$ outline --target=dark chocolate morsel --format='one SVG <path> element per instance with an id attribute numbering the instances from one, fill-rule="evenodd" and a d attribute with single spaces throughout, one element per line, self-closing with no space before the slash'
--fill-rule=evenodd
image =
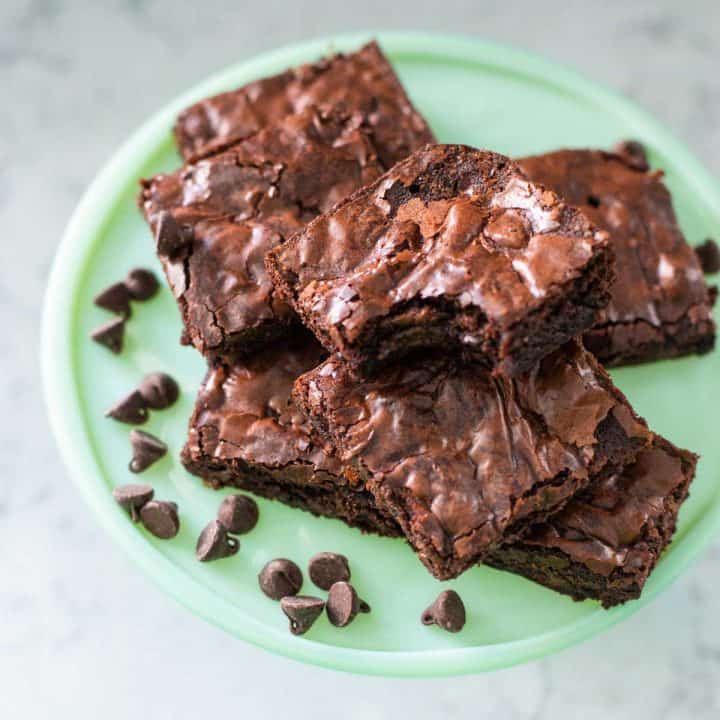
<path id="1" fill-rule="evenodd" d="M 134 268 L 128 274 L 125 280 L 125 285 L 129 295 L 132 300 L 143 301 L 150 299 L 158 290 L 159 284 L 155 274 L 149 270 L 141 268 Z"/>
<path id="2" fill-rule="evenodd" d="M 344 555 L 330 552 L 321 552 L 312 557 L 309 562 L 308 570 L 311 581 L 318 587 L 324 590 L 329 590 L 334 583 L 341 581 L 349 581 L 351 576 L 348 560 Z"/>
<path id="3" fill-rule="evenodd" d="M 326 607 L 326 610 L 330 623 L 337 627 L 345 627 L 355 618 L 358 613 L 366 613 L 370 612 L 370 606 L 359 598 L 353 586 L 344 580 L 333 584 L 329 591 Z"/>
<path id="4" fill-rule="evenodd" d="M 95 329 L 90 335 L 91 339 L 109 348 L 113 353 L 118 354 L 122 351 L 124 335 L 125 318 L 121 317 L 112 320 Z"/>
<path id="5" fill-rule="evenodd" d="M 466 613 L 464 605 L 459 595 L 454 590 L 445 590 L 437 598 L 423 613 L 421 617 L 422 624 L 429 625 L 434 624 L 443 629 L 451 633 L 459 632 L 464 627 L 466 620 Z"/>
<path id="6" fill-rule="evenodd" d="M 218 520 L 212 520 L 203 530 L 198 539 L 196 547 L 196 555 L 197 559 L 203 562 L 217 560 L 235 555 L 239 549 L 239 541 L 228 534 L 226 529 Z"/>
<path id="7" fill-rule="evenodd" d="M 261 590 L 271 599 L 280 600 L 285 597 L 297 594 L 302 586 L 302 573 L 299 567 L 293 562 L 287 559 L 280 558 L 269 561 L 263 568 L 258 577 Z"/>
<path id="8" fill-rule="evenodd" d="M 133 453 L 133 457 L 130 463 L 129 468 L 131 472 L 138 473 L 143 471 L 167 453 L 167 445 L 156 437 L 148 433 L 135 429 L 130 432 L 130 437 Z"/>
<path id="9" fill-rule="evenodd" d="M 164 409 L 174 404 L 179 395 L 179 388 L 177 382 L 170 376 L 161 372 L 156 372 L 147 375 L 141 383 L 138 389 L 145 401 L 148 408 L 156 410 Z"/>
<path id="10" fill-rule="evenodd" d="M 175 537 L 179 531 L 180 523 L 178 515 L 176 502 L 150 500 L 140 509 L 140 518 L 145 528 L 155 536 L 162 539 L 169 539 Z"/>
<path id="11" fill-rule="evenodd" d="M 220 523 L 230 532 L 236 534 L 243 534 L 248 532 L 254 528 L 257 523 L 259 515 L 258 507 L 255 500 L 245 495 L 235 494 L 227 497 L 223 500 L 218 511 L 217 517 Z"/>
<path id="12" fill-rule="evenodd" d="M 289 619 L 289 623 L 290 631 L 295 635 L 302 635 L 311 627 L 322 612 L 325 605 L 324 601 L 320 598 L 309 596 L 286 596 L 280 600 L 281 609 Z"/>
<path id="13" fill-rule="evenodd" d="M 112 495 L 116 502 L 130 514 L 133 522 L 137 522 L 139 518 L 139 511 L 145 504 L 153 499 L 154 491 L 150 485 L 130 483 L 118 486 L 112 490 Z"/>
<path id="14" fill-rule="evenodd" d="M 709 274 L 717 273 L 720 269 L 720 249 L 716 241 L 711 238 L 707 238 L 702 244 L 695 247 L 695 251 L 702 269 L 704 273 Z"/>
<path id="15" fill-rule="evenodd" d="M 145 401 L 139 391 L 134 390 L 123 398 L 106 412 L 104 415 L 120 422 L 136 425 L 145 423 L 148 418 L 147 406 Z"/>
<path id="16" fill-rule="evenodd" d="M 164 210 L 159 215 L 157 223 L 155 236 L 157 251 L 160 256 L 169 257 L 173 257 L 177 255 L 191 243 L 192 239 L 192 232 L 178 223 L 171 212 Z"/>
<path id="17" fill-rule="evenodd" d="M 613 149 L 614 153 L 620 156 L 628 166 L 636 170 L 644 172 L 649 171 L 649 163 L 644 145 L 638 141 L 634 140 L 625 140 L 617 143 Z"/>
<path id="18" fill-rule="evenodd" d="M 130 295 L 126 286 L 123 282 L 118 282 L 110 286 L 98 294 L 94 299 L 94 304 L 97 306 L 117 314 L 121 314 L 127 317 L 130 313 Z"/>

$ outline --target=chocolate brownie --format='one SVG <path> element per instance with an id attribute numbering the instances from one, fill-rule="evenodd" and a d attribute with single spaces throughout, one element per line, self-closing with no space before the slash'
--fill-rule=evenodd
<path id="1" fill-rule="evenodd" d="M 529 372 L 514 379 L 494 377 L 474 364 L 459 365 L 443 355 L 413 359 L 402 366 L 394 365 L 372 381 L 355 378 L 335 355 L 297 379 L 293 393 L 297 405 L 306 413 L 319 440 L 343 463 L 348 481 L 371 492 L 379 510 L 393 516 L 429 571 L 440 579 L 452 578 L 483 559 L 490 550 L 523 534 L 533 522 L 541 521 L 611 467 L 626 465 L 649 440 L 649 431 L 592 355 L 574 341 L 551 354 Z"/>
<path id="2" fill-rule="evenodd" d="M 372 42 L 352 54 L 340 54 L 270 77 L 258 80 L 238 89 L 201 101 L 181 113 L 174 128 L 181 155 L 187 160 L 193 160 L 217 151 L 260 130 L 287 115 L 301 111 L 308 106 L 343 103 L 352 110 L 358 110 L 368 116 L 372 136 L 382 163 L 388 168 L 423 144 L 434 141 L 432 133 L 422 116 L 415 110 L 391 66 L 376 43 Z"/>
<path id="3" fill-rule="evenodd" d="M 694 475 L 697 457 L 688 452 L 680 450 L 664 439 L 656 436 L 651 447 L 642 451 L 633 464 L 593 484 L 581 498 L 574 499 L 562 510 L 544 522 L 533 527 L 520 542 L 495 549 L 486 560 L 488 564 L 520 574 L 578 600 L 590 598 L 599 599 L 606 608 L 638 597 L 664 548 L 668 545 L 674 532 L 679 509 L 688 492 L 688 487 Z"/>
<path id="4" fill-rule="evenodd" d="M 610 304 L 602 311 L 596 326 L 585 334 L 585 344 L 607 365 L 622 365 L 709 351 L 715 343 L 715 328 L 711 313 L 712 301 L 699 261 L 684 237 L 676 219 L 670 194 L 662 180 L 662 172 L 648 170 L 646 164 L 637 162 L 635 157 L 593 150 L 563 150 L 518 160 L 519 164 L 532 180 L 550 187 L 569 202 L 576 205 L 599 227 L 607 231 L 617 259 L 617 281 L 612 285 Z"/>
<path id="5" fill-rule="evenodd" d="M 350 525 L 387 535 L 396 535 L 400 532 L 394 522 L 376 510 L 370 494 L 362 488 L 351 484 L 343 477 L 340 463 L 330 457 L 309 438 L 307 423 L 290 401 L 292 383 L 299 375 L 315 366 L 322 358 L 323 350 L 310 336 L 298 336 L 293 341 L 257 354 L 252 359 L 231 365 L 220 364 L 209 370 L 198 396 L 194 413 L 190 421 L 189 436 L 181 457 L 186 468 L 206 481 L 211 487 L 234 486 L 324 516 L 340 518 Z"/>
<path id="6" fill-rule="evenodd" d="M 264 254 L 314 217 L 381 173 L 363 115 L 337 107 L 322 112 L 310 107 L 237 144 L 225 152 L 142 182 L 140 205 L 156 237 L 157 250 L 181 312 L 184 326 L 183 342 L 193 344 L 201 353 L 212 356 L 247 352 L 283 334 L 297 318 L 274 291 L 264 267 Z"/>
<path id="7" fill-rule="evenodd" d="M 614 262 L 606 234 L 597 230 L 580 211 L 564 203 L 555 193 L 529 182 L 514 163 L 502 155 L 458 145 L 426 146 L 316 220 L 266 257 L 268 269 L 277 287 L 328 350 L 337 352 L 362 374 L 371 374 L 387 360 L 420 347 L 458 349 L 499 372 L 513 375 L 529 369 L 541 358 L 595 323 L 599 310 L 607 303 Z"/>

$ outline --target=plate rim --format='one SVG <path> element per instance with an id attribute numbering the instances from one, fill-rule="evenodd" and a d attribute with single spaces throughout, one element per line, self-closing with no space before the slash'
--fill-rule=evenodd
<path id="1" fill-rule="evenodd" d="M 101 229 L 120 200 L 115 177 L 122 176 L 125 189 L 128 174 L 159 151 L 178 112 L 194 101 L 268 73 L 306 61 L 332 49 L 347 49 L 376 38 L 389 55 L 431 55 L 501 67 L 558 87 L 621 115 L 647 139 L 667 153 L 706 204 L 720 208 L 720 185 L 698 160 L 656 119 L 629 100 L 569 68 L 525 50 L 468 35 L 410 31 L 360 32 L 315 38 L 276 49 L 234 64 L 208 77 L 165 105 L 138 128 L 115 152 L 88 187 L 72 215 L 54 257 L 44 299 L 41 332 L 41 367 L 45 399 L 53 434 L 67 472 L 102 525 L 133 560 L 163 590 L 193 612 L 245 641 L 289 658 L 332 669 L 375 675 L 405 677 L 440 677 L 494 670 L 539 658 L 584 641 L 635 613 L 672 583 L 709 544 L 720 527 L 720 501 L 708 506 L 664 559 L 662 579 L 650 583 L 640 599 L 608 611 L 600 610 L 556 629 L 519 640 L 488 645 L 440 650 L 393 651 L 346 648 L 292 636 L 284 630 L 271 629 L 228 601 L 214 595 L 201 583 L 183 572 L 144 539 L 116 508 L 107 490 L 96 480 L 101 473 L 92 444 L 85 432 L 85 418 L 74 390 L 76 377 L 72 331 L 79 311 L 76 289 Z M 225 622 L 227 612 L 233 612 L 242 623 Z"/>

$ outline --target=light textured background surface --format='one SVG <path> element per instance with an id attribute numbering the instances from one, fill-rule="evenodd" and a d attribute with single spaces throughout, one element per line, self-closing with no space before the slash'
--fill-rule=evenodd
<path id="1" fill-rule="evenodd" d="M 399 681 L 347 676 L 303 666 L 249 647 L 193 617 L 161 593 L 114 547 L 88 514 L 62 468 L 45 420 L 38 368 L 38 332 L 43 288 L 60 233 L 85 186 L 114 149 L 147 115 L 210 72 L 274 46 L 322 34 L 374 27 L 461 31 L 522 46 L 569 64 L 629 95 L 663 120 L 720 175 L 720 4 L 714 1 L 639 0 L 601 3 L 564 0 L 493 2 L 449 0 L 424 5 L 416 1 L 348 3 L 295 2 L 275 3 L 144 1 L 3 0 L 0 4 L 0 306 L 0 407 L 0 642 L 0 718 L 95 718 L 224 716 L 321 718 L 462 717 L 532 718 L 536 720 L 680 718 L 708 719 L 720 716 L 720 622 L 717 595 L 720 547 L 717 543 L 674 587 L 648 608 L 605 635 L 549 659 L 491 675 L 436 681 Z"/>

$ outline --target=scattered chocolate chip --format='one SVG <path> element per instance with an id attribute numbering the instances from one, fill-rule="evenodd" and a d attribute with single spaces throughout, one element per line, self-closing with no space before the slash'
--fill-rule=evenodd
<path id="1" fill-rule="evenodd" d="M 130 315 L 130 295 L 127 288 L 124 283 L 118 282 L 110 286 L 97 295 L 94 299 L 94 304 L 97 306 L 117 314 L 121 314 L 126 317 Z"/>
<path id="2" fill-rule="evenodd" d="M 129 295 L 132 300 L 143 301 L 150 299 L 157 291 L 159 286 L 158 280 L 153 272 L 142 268 L 135 268 L 130 271 L 127 276 L 124 283 L 127 289 Z"/>
<path id="3" fill-rule="evenodd" d="M 108 410 L 104 415 L 120 422 L 137 425 L 145 423 L 148 418 L 146 402 L 138 390 L 134 390 Z"/>
<path id="4" fill-rule="evenodd" d="M 150 485 L 144 484 L 124 484 L 113 489 L 112 496 L 119 505 L 129 512 L 133 522 L 137 522 L 139 518 L 139 510 L 146 504 L 153 499 L 154 491 Z"/>
<path id="5" fill-rule="evenodd" d="M 203 562 L 211 561 L 229 557 L 236 554 L 239 549 L 239 541 L 235 538 L 227 534 L 226 528 L 217 520 L 213 520 L 202 531 L 198 539 L 196 547 L 196 555 L 197 559 Z"/>
<path id="6" fill-rule="evenodd" d="M 325 606 L 324 601 L 320 598 L 309 596 L 287 596 L 280 599 L 281 609 L 289 619 L 289 623 L 290 631 L 295 635 L 301 635 L 308 631 L 322 612 Z"/>
<path id="7" fill-rule="evenodd" d="M 93 331 L 90 335 L 91 339 L 109 348 L 113 353 L 118 354 L 122 351 L 123 346 L 125 318 L 116 318 L 104 324 Z"/>
<path id="8" fill-rule="evenodd" d="M 283 558 L 270 560 L 263 568 L 258 577 L 261 590 L 271 599 L 280 600 L 284 597 L 296 595 L 302 586 L 302 573 L 299 567 L 293 562 Z"/>
<path id="9" fill-rule="evenodd" d="M 169 211 L 164 211 L 160 213 L 157 223 L 155 236 L 157 251 L 159 255 L 167 257 L 173 257 L 190 244 L 192 240 L 192 234 L 190 230 L 181 226 Z"/>
<path id="10" fill-rule="evenodd" d="M 326 607 L 326 610 L 330 623 L 337 627 L 345 627 L 355 618 L 358 613 L 366 613 L 370 612 L 370 606 L 359 598 L 353 586 L 344 580 L 333 584 L 329 591 Z"/>
<path id="11" fill-rule="evenodd" d="M 254 499 L 244 495 L 239 494 L 235 494 L 227 497 L 223 500 L 218 511 L 217 518 L 229 532 L 236 534 L 243 534 L 248 532 L 254 528 L 257 523 L 259 515 L 258 506 Z"/>
<path id="12" fill-rule="evenodd" d="M 135 429 L 130 432 L 130 439 L 133 451 L 133 457 L 130 463 L 129 468 L 131 472 L 138 473 L 143 471 L 167 453 L 167 445 L 151 434 Z"/>
<path id="13" fill-rule="evenodd" d="M 443 629 L 451 633 L 459 632 L 464 627 L 466 620 L 466 613 L 464 605 L 459 595 L 454 590 L 447 590 L 442 592 L 432 604 L 423 613 L 421 617 L 422 624 L 429 625 L 434 624 Z"/>
<path id="14" fill-rule="evenodd" d="M 711 238 L 707 238 L 702 244 L 694 248 L 702 269 L 704 273 L 710 274 L 717 273 L 720 269 L 720 249 L 715 240 Z"/>
<path id="15" fill-rule="evenodd" d="M 310 578 L 315 585 L 324 590 L 329 590 L 334 583 L 341 581 L 349 581 L 351 576 L 348 560 L 344 555 L 330 552 L 321 552 L 312 557 L 309 562 L 308 569 Z"/>
<path id="16" fill-rule="evenodd" d="M 626 140 L 618 142 L 612 150 L 623 159 L 627 165 L 636 170 L 644 172 L 649 171 L 649 163 L 644 145 L 638 141 L 632 140 Z"/>
<path id="17" fill-rule="evenodd" d="M 156 372 L 147 375 L 142 381 L 138 389 L 148 408 L 158 410 L 164 409 L 175 403 L 179 395 L 179 388 L 177 382 L 170 376 L 161 372 Z"/>
<path id="18" fill-rule="evenodd" d="M 145 528 L 155 536 L 162 539 L 169 539 L 175 537 L 179 531 L 180 523 L 178 515 L 176 503 L 172 502 L 151 500 L 144 505 L 140 511 L 140 518 Z"/>

